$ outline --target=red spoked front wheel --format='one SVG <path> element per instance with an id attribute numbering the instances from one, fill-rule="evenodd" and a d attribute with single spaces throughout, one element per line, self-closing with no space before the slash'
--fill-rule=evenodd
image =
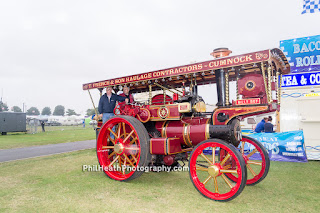
<path id="1" fill-rule="evenodd" d="M 147 166 L 151 158 L 149 150 L 149 141 L 150 139 L 144 126 L 135 118 L 128 116 L 115 116 L 106 122 L 101 129 L 97 141 L 97 155 L 100 166 L 104 169 L 105 174 L 112 179 L 122 181 L 127 181 L 139 177 L 144 171 L 144 167 Z"/>
<path id="2" fill-rule="evenodd" d="M 253 138 L 248 136 L 243 135 L 240 143 L 238 148 L 244 159 L 247 167 L 248 172 L 247 170 L 248 175 L 247 180 L 247 185 L 254 185 L 260 182 L 267 176 L 269 169 L 270 165 L 270 161 L 267 150 L 265 148 L 260 142 Z M 232 181 L 236 181 L 236 177 L 232 174 L 227 174 L 227 177 L 231 179 Z M 222 149 L 220 153 L 220 158 L 225 158 L 223 157 L 227 154 Z M 230 160 L 226 163 L 228 163 L 232 169 L 235 163 Z"/>
<path id="3" fill-rule="evenodd" d="M 190 178 L 197 190 L 205 197 L 218 201 L 228 201 L 233 199 L 239 195 L 245 187 L 247 178 L 247 172 L 245 162 L 241 155 L 233 145 L 228 144 L 222 140 L 216 139 L 211 139 L 204 141 L 197 145 L 192 152 L 189 162 L 189 170 Z M 218 151 L 222 149 L 226 151 L 226 156 L 222 159 L 215 155 L 216 151 Z M 231 182 L 226 176 L 228 174 L 233 174 L 236 178 L 235 183 Z M 232 168 L 226 163 L 230 158 L 236 163 Z"/>

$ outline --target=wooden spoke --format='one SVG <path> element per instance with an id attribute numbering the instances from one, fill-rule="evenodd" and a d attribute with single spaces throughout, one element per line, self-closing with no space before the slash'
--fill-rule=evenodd
<path id="1" fill-rule="evenodd" d="M 127 133 L 126 132 L 125 125 L 127 124 L 123 123 L 122 122 L 123 128 L 123 132 L 125 137 Z"/>
<path id="2" fill-rule="evenodd" d="M 123 165 L 126 166 L 126 163 L 127 159 L 125 158 Z M 122 170 L 123 174 L 125 174 L 125 169 Z"/>
<path id="3" fill-rule="evenodd" d="M 237 174 L 237 170 L 229 170 L 221 169 L 220 172 L 223 173 L 233 173 Z"/>
<path id="4" fill-rule="evenodd" d="M 123 141 L 123 143 L 126 143 L 124 142 L 130 138 L 130 137 L 134 132 L 134 130 L 132 130 Z"/>
<path id="5" fill-rule="evenodd" d="M 213 165 L 213 163 L 202 153 L 199 155 L 204 158 L 210 165 Z"/>
<path id="6" fill-rule="evenodd" d="M 131 166 L 135 167 L 133 163 L 131 161 L 126 154 L 123 154 Z"/>
<path id="7" fill-rule="evenodd" d="M 233 188 L 232 184 L 230 182 L 227 177 L 223 174 L 221 175 L 224 180 L 226 183 L 230 188 L 231 190 Z"/>
<path id="8" fill-rule="evenodd" d="M 218 186 L 217 178 L 215 177 L 214 176 L 214 181 L 215 193 L 219 193 Z"/>
<path id="9" fill-rule="evenodd" d="M 127 159 L 125 157 L 123 165 L 125 165 L 126 167 Z"/>
<path id="10" fill-rule="evenodd" d="M 108 135 L 108 139 L 115 145 L 115 144 L 114 140 L 109 136 L 111 135 Z"/>
<path id="11" fill-rule="evenodd" d="M 121 157 L 120 156 L 118 160 L 120 169 L 122 171 L 121 161 Z"/>
<path id="12" fill-rule="evenodd" d="M 117 161 L 120 156 L 119 155 L 108 165 L 111 166 Z"/>
<path id="13" fill-rule="evenodd" d="M 208 168 L 204 168 L 204 167 L 197 166 L 196 169 L 198 171 L 208 171 Z"/>
<path id="14" fill-rule="evenodd" d="M 262 162 L 248 161 L 247 162 L 248 164 L 252 164 L 262 166 Z"/>
<path id="15" fill-rule="evenodd" d="M 212 147 L 212 162 L 214 165 L 215 161 L 215 147 Z"/>
<path id="16" fill-rule="evenodd" d="M 241 151 L 240 151 L 242 155 L 244 153 L 244 149 L 245 143 L 243 140 L 241 146 Z"/>
<path id="17" fill-rule="evenodd" d="M 118 138 L 120 138 L 120 134 L 122 125 L 120 124 L 118 124 Z"/>
<path id="18" fill-rule="evenodd" d="M 136 137 L 131 141 L 130 142 L 128 145 L 130 145 L 134 143 L 138 138 Z"/>
<path id="19" fill-rule="evenodd" d="M 102 146 L 102 149 L 114 149 L 114 146 Z"/>
<path id="20" fill-rule="evenodd" d="M 112 157 L 115 153 L 115 151 L 113 151 L 108 157 L 108 158 Z"/>
<path id="21" fill-rule="evenodd" d="M 253 170 L 250 165 L 247 164 L 247 167 L 254 177 L 255 176 L 257 175 Z"/>
<path id="22" fill-rule="evenodd" d="M 134 160 L 137 164 L 137 160 L 135 156 L 131 154 L 131 156 Z"/>
<path id="23" fill-rule="evenodd" d="M 117 133 L 114 133 L 112 129 L 108 128 L 108 129 L 110 132 L 111 133 L 117 138 L 118 138 L 116 134 Z"/>
<path id="24" fill-rule="evenodd" d="M 257 153 L 257 149 L 254 149 L 252 152 L 247 155 L 247 158 L 250 158 L 256 151 Z"/>
<path id="25" fill-rule="evenodd" d="M 226 157 L 220 162 L 221 166 L 223 166 L 226 161 L 232 156 L 228 153 Z"/>
<path id="26" fill-rule="evenodd" d="M 212 177 L 210 174 L 207 179 L 203 182 L 201 182 L 205 185 Z"/>
<path id="27" fill-rule="evenodd" d="M 127 147 L 124 149 L 130 150 L 134 150 L 139 151 L 141 149 L 138 147 Z"/>

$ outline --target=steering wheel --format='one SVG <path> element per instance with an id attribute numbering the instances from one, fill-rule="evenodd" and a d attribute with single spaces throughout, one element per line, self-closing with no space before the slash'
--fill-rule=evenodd
<path id="1" fill-rule="evenodd" d="M 117 104 L 113 111 L 114 114 L 117 115 L 122 115 L 127 113 L 125 113 L 125 109 L 126 103 L 125 102 L 121 102 Z"/>

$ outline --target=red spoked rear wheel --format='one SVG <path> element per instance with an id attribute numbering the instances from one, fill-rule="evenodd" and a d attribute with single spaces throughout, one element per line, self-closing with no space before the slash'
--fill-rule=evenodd
<path id="1" fill-rule="evenodd" d="M 247 172 L 245 162 L 241 155 L 233 145 L 228 144 L 222 140 L 216 139 L 211 139 L 204 141 L 197 145 L 192 152 L 189 162 L 189 170 L 190 178 L 197 190 L 205 197 L 218 201 L 228 201 L 233 199 L 239 195 L 245 187 L 247 178 Z M 222 159 L 215 155 L 218 150 L 222 149 L 226 151 L 226 156 Z M 233 174 L 236 178 L 235 183 L 231 182 L 226 176 L 228 174 Z M 226 162 L 231 159 L 236 163 L 232 169 Z M 208 152 L 212 154 L 206 155 Z"/>
<path id="2" fill-rule="evenodd" d="M 106 122 L 101 129 L 97 141 L 97 156 L 100 166 L 102 166 L 106 175 L 113 180 L 126 181 L 139 177 L 143 172 L 143 168 L 148 165 L 151 157 L 149 150 L 149 141 L 150 139 L 144 126 L 135 118 L 128 116 L 115 116 Z"/>
<path id="3" fill-rule="evenodd" d="M 243 135 L 240 143 L 238 148 L 244 159 L 247 167 L 248 172 L 247 170 L 248 175 L 247 180 L 247 185 L 254 185 L 260 182 L 267 176 L 269 169 L 270 165 L 270 161 L 267 150 L 265 148 L 260 142 L 255 139 L 248 136 Z M 235 181 L 236 181 L 236 177 L 232 174 L 227 174 L 227 176 L 230 180 Z M 220 154 L 220 158 L 223 159 L 226 155 L 225 151 L 221 149 Z M 230 166 L 231 169 L 234 166 L 235 162 L 233 162 L 230 160 L 227 162 Z"/>

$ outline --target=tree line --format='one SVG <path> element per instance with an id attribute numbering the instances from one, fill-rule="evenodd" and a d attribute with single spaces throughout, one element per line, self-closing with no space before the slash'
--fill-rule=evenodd
<path id="1" fill-rule="evenodd" d="M 51 112 L 51 108 L 49 107 L 44 107 L 41 112 L 41 115 L 55 115 L 60 116 L 69 115 L 67 116 L 75 115 L 79 115 L 72 109 L 67 109 L 65 112 L 65 107 L 61 105 L 57 105 L 54 109 L 53 113 Z M 38 108 L 36 107 L 30 107 L 26 112 L 27 115 L 40 115 L 40 112 Z M 9 107 L 4 103 L 0 101 L 0 112 L 2 112 L 9 111 Z M 21 108 L 18 106 L 14 106 L 10 109 L 14 112 L 22 112 Z"/>
<path id="2" fill-rule="evenodd" d="M 51 108 L 49 107 L 44 107 L 41 112 L 41 115 L 51 115 L 64 116 L 65 114 L 69 116 L 74 115 L 79 115 L 72 109 L 67 109 L 67 111 L 65 111 L 65 107 L 61 105 L 57 105 L 54 109 L 53 113 L 51 112 Z M 27 115 L 40 115 L 40 112 L 38 108 L 36 107 L 30 107 L 26 112 Z M 4 103 L 0 100 L 0 112 L 9 111 L 9 107 Z M 87 116 L 91 116 L 97 113 L 94 112 L 98 111 L 97 107 L 95 111 L 95 109 L 87 109 L 86 114 Z M 14 112 L 22 112 L 21 108 L 18 106 L 14 106 L 10 109 Z"/>

